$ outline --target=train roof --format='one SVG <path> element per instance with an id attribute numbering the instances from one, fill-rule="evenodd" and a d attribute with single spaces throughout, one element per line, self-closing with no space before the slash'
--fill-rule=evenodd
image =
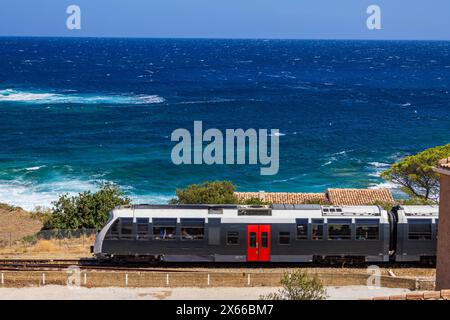
<path id="1" fill-rule="evenodd" d="M 437 205 L 406 205 L 404 206 L 400 206 L 400 209 L 404 211 L 405 215 L 410 216 L 423 216 L 438 215 L 439 211 L 439 206 Z"/>
<path id="2" fill-rule="evenodd" d="M 325 206 L 313 204 L 284 204 L 262 205 L 237 205 L 233 204 L 227 205 L 222 204 L 218 205 L 212 204 L 180 204 L 182 205 L 174 204 L 139 204 L 135 205 L 125 205 L 116 207 L 115 210 L 127 209 L 138 210 L 198 210 L 221 209 L 253 209 L 255 210 L 260 209 L 283 210 L 308 210 L 306 211 L 315 210 L 322 211 L 326 216 L 335 213 L 353 213 L 357 214 L 362 213 L 376 213 L 380 211 L 379 206 L 333 206 L 327 205 Z"/>
<path id="3" fill-rule="evenodd" d="M 113 211 L 114 216 L 119 217 L 128 217 L 132 216 L 139 217 L 156 217 L 160 216 L 167 217 L 198 217 L 209 218 L 219 217 L 225 219 L 231 218 L 234 219 L 267 219 L 271 220 L 282 219 L 311 218 L 329 218 L 343 217 L 348 218 L 362 216 L 366 218 L 387 218 L 386 211 L 377 206 L 332 206 L 310 205 L 282 205 L 278 204 L 274 205 L 201 205 L 129 205 L 116 207 Z"/>

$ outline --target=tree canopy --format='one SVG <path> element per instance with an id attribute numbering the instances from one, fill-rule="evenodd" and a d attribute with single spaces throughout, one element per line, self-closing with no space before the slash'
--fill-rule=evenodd
<path id="1" fill-rule="evenodd" d="M 106 222 L 109 213 L 115 206 L 129 204 L 131 200 L 124 195 L 124 193 L 115 185 L 108 183 L 102 185 L 98 191 L 93 193 L 89 191 L 82 192 L 75 196 L 70 196 L 67 194 L 60 196 L 58 200 L 53 203 L 53 207 L 44 225 L 44 229 L 79 229 L 83 228 L 94 229 L 100 229 Z"/>
<path id="2" fill-rule="evenodd" d="M 427 149 L 417 154 L 409 156 L 392 165 L 389 169 L 383 172 L 381 176 L 387 180 L 400 185 L 402 190 L 413 199 L 421 200 L 426 202 L 429 201 L 437 202 L 439 197 L 439 175 L 432 170 L 437 165 L 439 160 L 450 157 L 450 144 L 442 146 L 439 146 Z"/>
<path id="3" fill-rule="evenodd" d="M 176 197 L 168 202 L 172 204 L 233 204 L 256 205 L 266 205 L 271 203 L 265 202 L 258 198 L 252 198 L 244 200 L 239 200 L 235 194 L 236 186 L 231 182 L 226 180 L 222 181 L 204 182 L 200 184 L 192 184 L 182 189 L 176 189 Z"/>
<path id="4" fill-rule="evenodd" d="M 238 202 L 238 201 L 234 193 L 236 187 L 229 181 L 215 181 L 211 182 L 206 182 L 199 184 L 193 184 L 188 186 L 183 189 L 176 189 L 176 195 L 177 197 L 171 200 L 170 203 L 175 204 L 234 204 Z"/>

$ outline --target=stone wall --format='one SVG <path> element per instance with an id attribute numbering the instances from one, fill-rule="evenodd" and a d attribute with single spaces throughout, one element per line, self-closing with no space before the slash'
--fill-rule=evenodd
<path id="1" fill-rule="evenodd" d="M 436 290 L 446 289 L 450 289 L 450 170 L 448 170 L 448 174 L 441 174 L 440 187 L 440 204 L 439 215 L 438 238 L 437 261 Z"/>

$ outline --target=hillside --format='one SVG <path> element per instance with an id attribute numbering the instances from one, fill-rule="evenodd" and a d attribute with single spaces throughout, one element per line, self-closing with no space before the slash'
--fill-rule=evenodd
<path id="1" fill-rule="evenodd" d="M 0 243 L 4 245 L 9 243 L 10 239 L 13 242 L 17 240 L 23 239 L 24 237 L 33 235 L 40 231 L 43 225 L 41 221 L 37 218 L 32 216 L 32 214 L 26 211 L 19 207 L 13 207 L 9 205 L 5 204 L 0 204 Z"/>

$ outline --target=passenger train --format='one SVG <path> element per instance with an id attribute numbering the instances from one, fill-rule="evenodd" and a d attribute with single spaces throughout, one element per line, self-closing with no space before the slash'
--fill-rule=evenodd
<path id="1" fill-rule="evenodd" d="M 192 262 L 318 262 L 347 260 L 363 262 L 406 262 L 435 261 L 438 218 L 438 206 L 399 206 L 387 211 L 378 206 L 332 206 L 310 205 L 272 205 L 268 206 L 236 205 L 130 205 L 117 207 L 111 211 L 107 222 L 97 235 L 95 243 L 91 249 L 98 260 Z"/>

